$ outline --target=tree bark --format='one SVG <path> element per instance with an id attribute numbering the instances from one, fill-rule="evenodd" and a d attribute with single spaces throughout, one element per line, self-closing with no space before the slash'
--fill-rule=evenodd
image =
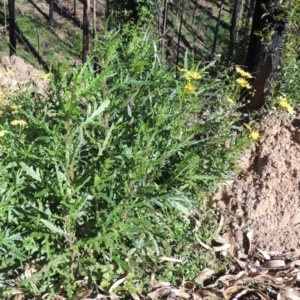
<path id="1" fill-rule="evenodd" d="M 16 30 L 15 23 L 15 0 L 9 0 L 9 32 L 10 50 L 10 56 L 16 54 L 16 33 L 15 28 Z"/>
<path id="2" fill-rule="evenodd" d="M 77 13 L 77 4 L 76 0 L 74 0 L 73 5 L 73 16 L 76 17 Z"/>
<path id="3" fill-rule="evenodd" d="M 135 24 L 137 24 L 138 20 L 139 20 L 138 11 L 138 7 L 137 0 L 129 0 L 126 8 L 127 9 L 132 12 L 131 13 L 130 19 L 133 19 Z"/>
<path id="4" fill-rule="evenodd" d="M 283 42 L 285 30 L 285 23 L 283 16 L 283 11 L 280 7 L 280 0 L 263 0 L 259 1 L 256 1 L 251 32 L 248 49 L 247 58 L 245 64 L 248 68 L 248 71 L 253 74 L 254 78 L 252 85 L 255 94 L 250 97 L 250 103 L 246 106 L 250 111 L 259 109 L 266 104 L 268 94 L 271 81 L 276 79 L 278 66 L 279 66 L 281 53 L 281 49 Z"/>
<path id="5" fill-rule="evenodd" d="M 83 40 L 82 59 L 82 63 L 85 63 L 87 59 L 88 53 L 89 55 L 90 45 L 90 29 L 89 22 L 90 4 L 90 0 L 84 0 L 84 4 L 83 21 Z"/>
<path id="6" fill-rule="evenodd" d="M 228 60 L 229 60 L 233 57 L 234 53 L 234 47 L 236 40 L 237 33 L 237 29 L 238 17 L 242 2 L 242 0 L 235 0 L 231 19 L 230 34 L 230 40 L 228 52 Z"/>
<path id="7" fill-rule="evenodd" d="M 218 36 L 220 24 L 222 12 L 225 0 L 222 0 L 219 11 L 216 27 L 215 26 L 214 39 L 212 49 L 211 56 L 212 54 L 212 57 L 215 55 L 217 43 Z"/>
<path id="8" fill-rule="evenodd" d="M 55 21 L 54 23 L 53 12 L 54 0 L 49 0 L 49 23 L 50 25 L 54 25 Z"/>

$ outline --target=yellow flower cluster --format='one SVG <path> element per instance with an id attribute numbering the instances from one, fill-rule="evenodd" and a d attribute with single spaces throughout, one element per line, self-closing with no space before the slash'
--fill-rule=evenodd
<path id="1" fill-rule="evenodd" d="M 8 98 L 10 98 L 15 94 L 11 91 L 9 91 L 4 89 L 0 89 L 0 99 L 1 105 L 7 105 L 6 100 L 7 102 Z"/>
<path id="2" fill-rule="evenodd" d="M 242 77 L 247 78 L 253 78 L 253 76 L 249 73 L 243 70 L 239 67 L 236 67 L 236 72 L 240 74 Z"/>
<path id="3" fill-rule="evenodd" d="M 191 85 L 190 80 L 185 87 L 186 92 L 190 93 L 195 91 L 196 89 L 196 88 L 192 83 Z"/>
<path id="4" fill-rule="evenodd" d="M 187 81 L 187 84 L 185 86 L 185 90 L 187 93 L 191 93 L 195 91 L 196 90 L 196 86 L 191 82 L 194 80 L 198 80 L 202 78 L 202 75 L 197 72 L 188 71 L 187 69 L 179 68 L 179 71 L 182 72 L 186 73 L 185 77 Z"/>
<path id="5" fill-rule="evenodd" d="M 19 119 L 21 120 L 15 120 L 11 121 L 11 125 L 17 126 L 16 125 L 26 126 L 27 124 L 27 122 L 23 119 Z"/>
<path id="6" fill-rule="evenodd" d="M 236 67 L 236 72 L 242 76 L 235 80 L 237 81 L 235 82 L 239 83 L 240 86 L 246 88 L 250 90 L 252 88 L 251 86 L 245 78 L 249 78 L 247 79 L 253 78 L 251 74 L 243 70 L 239 67 Z"/>
<path id="7" fill-rule="evenodd" d="M 260 138 L 259 133 L 257 131 L 253 131 L 253 129 L 251 128 L 252 127 L 246 124 L 244 124 L 247 129 L 248 129 L 249 133 L 248 132 L 248 137 L 252 139 L 257 140 Z"/>
<path id="8" fill-rule="evenodd" d="M 280 107 L 281 107 L 286 110 L 289 112 L 287 113 L 293 114 L 294 112 L 294 110 L 292 106 L 288 103 L 288 99 L 284 97 L 280 96 L 279 97 L 279 103 Z"/>
<path id="9" fill-rule="evenodd" d="M 9 69 L 5 74 L 5 76 L 12 77 L 14 76 L 14 71 L 13 71 Z"/>
<path id="10" fill-rule="evenodd" d="M 17 105 L 11 105 L 10 107 L 12 111 L 13 114 L 18 114 L 19 113 L 19 109 L 21 106 L 20 105 L 16 106 Z"/>
<path id="11" fill-rule="evenodd" d="M 227 102 L 232 103 L 236 102 L 231 98 L 229 96 L 227 99 Z"/>
<path id="12" fill-rule="evenodd" d="M 5 130 L 1 130 L 0 133 L 0 137 L 2 137 L 8 132 Z"/>
<path id="13" fill-rule="evenodd" d="M 236 78 L 236 82 L 240 84 L 240 86 L 245 88 L 250 89 L 252 88 L 248 82 L 243 78 L 242 77 L 237 79 Z"/>

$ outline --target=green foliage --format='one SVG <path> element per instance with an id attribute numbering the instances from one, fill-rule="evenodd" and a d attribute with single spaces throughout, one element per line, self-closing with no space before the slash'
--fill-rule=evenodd
<path id="1" fill-rule="evenodd" d="M 113 0 L 109 2 L 109 11 L 112 13 L 114 22 L 118 24 L 126 23 L 134 18 L 134 11 L 133 6 L 135 6 L 137 16 L 139 22 L 143 24 L 146 23 L 148 27 L 154 20 L 155 22 L 156 14 L 161 5 L 161 0 L 127 0 L 121 1 Z"/>
<path id="2" fill-rule="evenodd" d="M 93 287 L 99 285 L 106 291 L 118 279 L 128 276 L 123 285 L 124 290 L 143 291 L 152 272 L 158 277 L 178 283 L 183 277 L 192 279 L 206 266 L 214 264 L 214 259 L 198 243 L 195 235 L 206 243 L 210 243 L 216 224 L 217 214 L 205 206 L 204 197 L 216 188 L 217 184 L 232 174 L 238 153 L 247 144 L 245 135 L 236 136 L 236 124 L 240 117 L 237 104 L 227 102 L 227 98 L 239 95 L 239 89 L 227 73 L 221 78 L 208 79 L 207 69 L 214 68 L 214 62 L 204 68 L 189 63 L 186 55 L 183 73 L 170 72 L 160 58 L 152 32 L 126 26 L 121 31 L 107 32 L 98 43 L 97 63 L 98 70 L 94 71 L 91 59 L 81 67 L 70 66 L 65 72 L 52 69 L 49 95 L 41 100 L 35 99 L 32 94 L 20 93 L 8 104 L 4 105 L 1 117 L 0 182 L 1 201 L 0 270 L 17 269 L 10 282 L 18 282 L 18 287 L 39 294 L 49 292 L 53 295 L 63 289 L 69 298 L 76 291 L 75 280 L 88 277 L 86 284 Z M 24 263 L 34 267 L 38 271 L 30 278 L 24 277 Z M 179 258 L 183 263 L 161 261 L 160 257 Z M 194 232 L 195 220 L 202 226 Z M 0 281 L 4 291 L 12 289 Z M 187 87 L 190 83 L 196 91 L 190 92 Z M 230 82 L 224 90 L 224 79 Z"/>

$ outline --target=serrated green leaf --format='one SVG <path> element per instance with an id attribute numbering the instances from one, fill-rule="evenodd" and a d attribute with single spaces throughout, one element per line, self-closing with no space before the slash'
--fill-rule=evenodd
<path id="1" fill-rule="evenodd" d="M 57 233 L 61 235 L 65 235 L 66 233 L 66 232 L 52 223 L 44 219 L 41 219 L 41 222 L 51 231 L 55 233 Z"/>
<path id="2" fill-rule="evenodd" d="M 40 178 L 39 168 L 35 169 L 37 170 L 35 171 L 32 166 L 30 167 L 24 163 L 22 162 L 19 163 L 22 168 L 27 174 L 28 175 L 34 179 L 40 182 L 41 182 L 41 176 Z"/>

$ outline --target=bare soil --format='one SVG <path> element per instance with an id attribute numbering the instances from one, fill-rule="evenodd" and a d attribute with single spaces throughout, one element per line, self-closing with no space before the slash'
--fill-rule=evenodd
<path id="1" fill-rule="evenodd" d="M 31 65 L 27 63 L 21 58 L 16 56 L 8 57 L 7 56 L 0 59 L 0 89 L 4 88 L 10 91 L 14 91 L 21 90 L 24 88 L 28 89 L 42 95 L 46 94 L 48 80 L 44 79 L 42 76 L 44 72 L 35 68 Z M 32 84 L 34 81 L 34 85 Z"/>
<path id="2" fill-rule="evenodd" d="M 252 246 L 268 251 L 284 252 L 299 247 L 300 229 L 300 123 L 300 110 L 296 109 L 295 114 L 291 115 L 274 110 L 267 113 L 262 120 L 260 127 L 262 137 L 259 143 L 246 153 L 243 159 L 241 172 L 236 180 L 230 183 L 216 194 L 213 198 L 215 204 L 227 219 L 227 227 L 224 231 L 228 231 L 234 244 L 235 250 L 242 255 L 246 253 L 249 249 L 247 233 L 253 231 Z"/>

